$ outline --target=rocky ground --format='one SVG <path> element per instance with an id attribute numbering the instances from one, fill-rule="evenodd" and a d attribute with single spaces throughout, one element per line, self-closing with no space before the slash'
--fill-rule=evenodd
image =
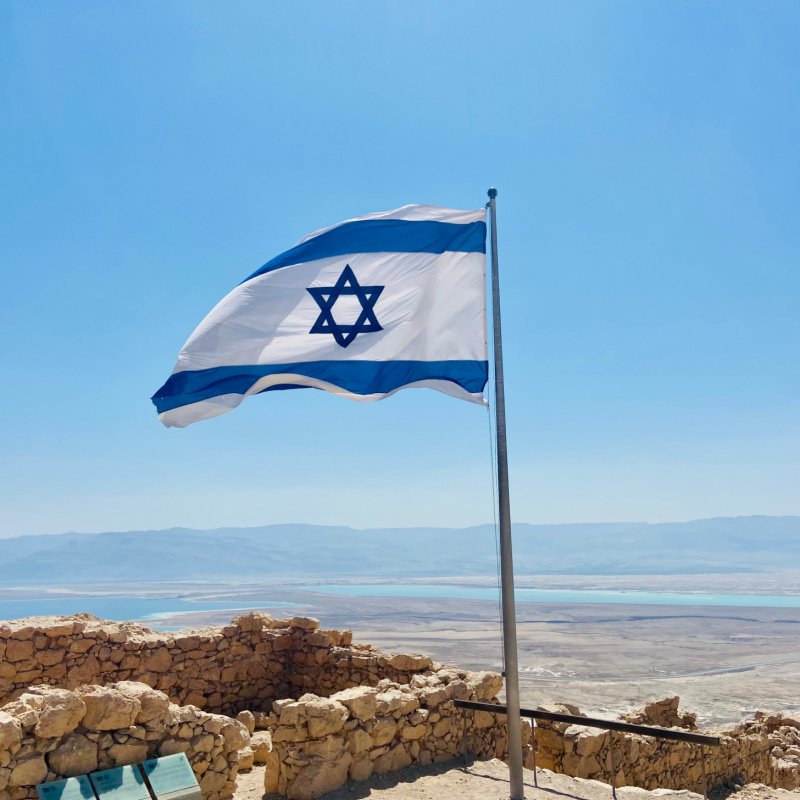
<path id="1" fill-rule="evenodd" d="M 732 793 L 712 793 L 710 800 L 797 800 L 800 796 L 800 790 L 790 790 L 776 789 L 759 784 L 751 784 L 740 788 Z"/>
<path id="2" fill-rule="evenodd" d="M 391 774 L 377 775 L 368 781 L 351 784 L 325 796 L 326 800 L 351 800 L 373 797 L 377 800 L 450 800 L 455 797 L 461 800 L 507 800 L 509 795 L 508 782 L 508 768 L 503 762 L 492 760 L 459 765 L 450 764 L 408 768 Z M 610 786 L 598 782 L 576 779 L 542 770 L 538 774 L 539 789 L 534 787 L 533 772 L 525 770 L 526 797 L 530 800 L 559 798 L 581 800 L 609 800 Z M 260 800 L 263 795 L 263 768 L 256 767 L 248 773 L 239 776 L 237 790 L 234 800 Z M 619 800 L 645 800 L 652 797 L 688 800 L 701 800 L 700 796 L 690 792 L 670 792 L 658 794 L 630 788 L 618 790 Z"/>
<path id="3" fill-rule="evenodd" d="M 509 800 L 508 768 L 503 762 L 492 760 L 455 765 L 450 764 L 408 768 L 395 773 L 374 776 L 370 781 L 351 784 L 325 796 L 325 800 L 441 800 Z M 533 772 L 525 769 L 525 793 L 527 800 L 610 800 L 611 788 L 606 784 L 591 780 L 577 779 L 544 770 L 538 770 L 538 787 L 534 785 Z M 749 785 L 734 791 L 723 791 L 712 794 L 711 800 L 800 800 L 800 790 L 786 791 L 759 785 Z M 617 790 L 618 800 L 702 800 L 702 796 L 689 791 L 659 790 L 651 792 L 632 787 L 623 787 Z M 234 800 L 260 800 L 263 796 L 263 767 L 256 767 L 248 773 L 239 776 L 237 790 Z"/>

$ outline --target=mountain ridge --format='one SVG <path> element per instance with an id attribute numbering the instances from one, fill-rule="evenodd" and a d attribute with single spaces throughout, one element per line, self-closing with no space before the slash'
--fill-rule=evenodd
<path id="1" fill-rule="evenodd" d="M 488 524 L 466 527 L 356 528 L 289 523 L 263 526 L 202 529 L 175 527 L 161 530 L 27 535 L 5 539 L 0 544 L 0 579 L 17 584 L 51 582 L 57 574 L 59 583 L 281 577 L 420 577 L 438 575 L 495 575 L 496 568 L 494 525 Z M 518 574 L 666 574 L 716 572 L 758 572 L 800 569 L 800 516 L 719 517 L 673 523 L 564 523 L 542 524 L 514 523 L 515 568 Z"/>

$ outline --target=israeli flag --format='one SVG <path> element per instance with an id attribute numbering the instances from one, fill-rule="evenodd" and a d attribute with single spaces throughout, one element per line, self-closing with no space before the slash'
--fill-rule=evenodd
<path id="1" fill-rule="evenodd" d="M 173 373 L 152 398 L 162 422 L 169 427 L 181 427 L 231 411 L 248 396 L 269 391 L 313 387 L 355 400 L 376 401 L 402 388 L 426 387 L 481 404 L 488 375 L 485 283 L 485 210 L 461 211 L 426 205 L 409 205 L 392 211 L 367 214 L 309 234 L 296 246 L 269 261 L 230 292 L 208 314 L 183 346 Z"/>

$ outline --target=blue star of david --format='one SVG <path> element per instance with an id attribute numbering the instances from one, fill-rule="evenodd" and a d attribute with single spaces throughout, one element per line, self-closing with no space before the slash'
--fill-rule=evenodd
<path id="1" fill-rule="evenodd" d="M 385 286 L 363 286 L 359 284 L 349 264 L 347 264 L 333 287 L 312 287 L 306 289 L 314 299 L 321 310 L 320 314 L 309 332 L 313 334 L 329 334 L 333 336 L 337 344 L 345 348 L 351 344 L 359 334 L 383 330 L 375 315 L 374 307 Z M 356 296 L 361 306 L 361 312 L 354 324 L 338 324 L 333 316 L 333 307 L 340 296 Z"/>

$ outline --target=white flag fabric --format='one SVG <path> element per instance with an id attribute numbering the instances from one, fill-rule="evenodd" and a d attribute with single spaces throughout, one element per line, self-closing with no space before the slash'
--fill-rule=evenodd
<path id="1" fill-rule="evenodd" d="M 183 347 L 172 375 L 152 398 L 162 422 L 169 427 L 180 427 L 233 410 L 247 396 L 269 391 L 312 387 L 361 401 L 381 399 L 404 387 L 427 387 L 479 403 L 488 377 L 486 331 L 485 210 L 461 211 L 426 205 L 409 205 L 395 210 L 366 215 L 311 233 L 293 248 L 268 262 L 225 296 L 197 327 Z"/>

